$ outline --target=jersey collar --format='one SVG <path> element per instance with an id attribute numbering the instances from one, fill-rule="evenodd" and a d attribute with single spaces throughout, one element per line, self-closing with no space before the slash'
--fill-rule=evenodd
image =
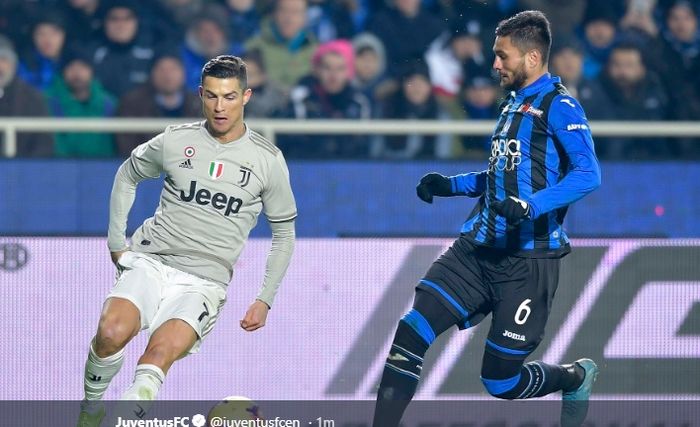
<path id="1" fill-rule="evenodd" d="M 561 81 L 559 77 L 553 76 L 550 73 L 546 73 L 529 85 L 525 87 L 518 90 L 515 94 L 517 96 L 523 96 L 527 97 L 539 92 L 546 86 L 552 84 L 560 83 Z"/>
<path id="2" fill-rule="evenodd" d="M 217 147 L 223 148 L 227 148 L 237 146 L 241 143 L 249 140 L 251 131 L 249 127 L 246 122 L 244 122 L 245 130 L 244 134 L 239 138 L 235 140 L 228 141 L 225 143 L 220 142 L 215 138 L 211 135 L 206 127 L 206 120 L 202 122 L 201 129 L 207 137 L 209 141 L 213 142 Z"/>

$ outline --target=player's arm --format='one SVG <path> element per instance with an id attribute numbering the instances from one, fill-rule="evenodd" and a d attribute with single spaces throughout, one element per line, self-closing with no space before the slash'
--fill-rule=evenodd
<path id="1" fill-rule="evenodd" d="M 449 197 L 453 196 L 464 195 L 471 197 L 478 197 L 482 195 L 486 187 L 486 181 L 487 171 L 481 171 L 457 175 L 448 177 L 434 172 L 424 175 L 419 182 L 416 188 L 418 197 L 422 200 L 428 203 L 432 203 L 433 196 Z"/>
<path id="2" fill-rule="evenodd" d="M 295 225 L 294 220 L 282 222 L 269 222 L 272 233 L 272 237 L 271 248 L 267 258 L 265 273 L 263 284 L 257 296 L 255 301 L 249 308 L 244 318 L 241 322 L 241 327 L 248 331 L 252 331 L 261 327 L 265 324 L 267 313 L 271 306 L 278 290 L 281 282 L 285 275 L 293 253 L 295 241 Z"/>
<path id="3" fill-rule="evenodd" d="M 255 301 L 249 308 L 244 318 L 241 322 L 241 327 L 249 332 L 264 326 L 267 312 L 272 305 L 280 285 L 285 275 L 293 253 L 295 241 L 295 219 L 297 215 L 295 200 L 289 180 L 289 173 L 282 154 L 278 153 L 273 162 L 268 183 L 263 190 L 262 197 L 264 211 L 268 219 L 272 233 L 271 247 L 267 260 L 264 281 Z"/>
<path id="4" fill-rule="evenodd" d="M 556 136 L 567 156 L 569 164 L 568 171 L 563 179 L 554 185 L 535 193 L 528 202 L 530 210 L 529 217 L 535 218 L 545 213 L 564 207 L 577 201 L 600 186 L 601 182 L 601 175 L 599 163 L 595 153 L 593 141 L 588 123 L 582 108 L 576 100 L 568 96 L 559 96 L 553 101 L 549 116 L 550 130 Z"/>
<path id="5" fill-rule="evenodd" d="M 486 189 L 487 171 L 483 171 L 457 175 L 450 177 L 452 191 L 454 195 L 465 195 L 469 197 L 480 197 Z"/>
<path id="6" fill-rule="evenodd" d="M 126 238 L 127 217 L 135 199 L 136 187 L 140 181 L 150 178 L 158 178 L 162 170 L 162 163 L 164 134 L 160 134 L 149 141 L 135 148 L 128 159 L 120 166 L 115 176 L 110 199 L 110 208 L 108 234 L 108 246 L 115 264 L 123 251 L 128 249 Z"/>
<path id="7" fill-rule="evenodd" d="M 280 284 L 285 275 L 293 254 L 295 242 L 295 220 L 291 220 L 282 222 L 269 222 L 272 234 L 271 248 L 267 258 L 264 280 L 256 299 L 263 302 L 269 307 L 271 307 Z"/>

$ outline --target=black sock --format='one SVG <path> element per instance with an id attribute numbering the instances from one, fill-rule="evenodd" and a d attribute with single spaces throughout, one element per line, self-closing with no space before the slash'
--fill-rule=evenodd
<path id="1" fill-rule="evenodd" d="M 514 388 L 506 393 L 509 399 L 524 399 L 544 396 L 560 390 L 568 391 L 578 388 L 582 381 L 582 376 L 579 381 L 579 373 L 574 365 L 564 366 L 547 364 L 540 361 L 536 361 L 525 364 L 522 368 L 520 381 Z"/>
<path id="2" fill-rule="evenodd" d="M 505 399 L 524 399 L 544 396 L 560 390 L 567 391 L 575 390 L 582 384 L 585 373 L 584 369 L 577 364 L 561 365 L 548 364 L 541 361 L 535 361 L 523 364 L 523 360 L 504 356 L 487 349 L 484 354 L 481 376 L 487 389 L 493 396 Z"/>
<path id="3" fill-rule="evenodd" d="M 373 426 L 378 427 L 397 427 L 406 408 L 415 394 L 420 376 L 424 355 L 429 346 L 406 322 L 400 321 L 393 344 L 384 369 L 377 397 Z"/>
<path id="4" fill-rule="evenodd" d="M 417 290 L 412 310 L 400 321 L 394 339 L 383 373 L 378 393 L 373 423 L 373 427 L 397 427 L 406 408 L 415 394 L 422 369 L 423 358 L 428 348 L 435 338 L 455 324 L 458 320 L 450 313 L 436 297 L 429 293 L 421 290 Z"/>

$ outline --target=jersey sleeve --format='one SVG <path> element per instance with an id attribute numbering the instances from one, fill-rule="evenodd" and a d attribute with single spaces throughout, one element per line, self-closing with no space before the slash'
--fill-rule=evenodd
<path id="1" fill-rule="evenodd" d="M 163 170 L 164 141 L 166 133 L 161 133 L 150 140 L 136 147 L 132 152 L 128 160 L 130 167 L 130 172 L 142 179 L 140 180 L 151 178 L 158 178 Z"/>
<path id="2" fill-rule="evenodd" d="M 534 194 L 529 202 L 532 210 L 532 218 L 566 206 L 580 199 L 597 188 L 601 183 L 601 174 L 588 121 L 582 108 L 576 99 L 567 95 L 559 95 L 553 100 L 549 114 L 549 131 L 562 147 L 566 155 L 566 159 L 561 160 L 568 162 L 566 175 L 558 183 Z"/>
<path id="3" fill-rule="evenodd" d="M 159 177 L 163 169 L 163 150 L 165 134 L 161 133 L 147 142 L 135 148 L 128 159 L 122 164 L 116 174 L 110 198 L 110 208 L 108 232 L 108 247 L 111 252 L 127 249 L 126 238 L 127 217 L 134 201 L 137 184 L 146 179 Z"/>
<path id="4" fill-rule="evenodd" d="M 294 248 L 295 240 L 295 226 L 294 221 L 288 221 L 284 222 L 271 222 L 270 226 L 272 233 L 272 239 L 270 251 L 267 258 L 264 281 L 256 299 L 264 302 L 271 308 L 281 282 L 285 275 L 291 260 Z"/>
<path id="5" fill-rule="evenodd" d="M 297 215 L 296 205 L 290 182 L 288 169 L 282 153 L 278 152 L 272 160 L 270 167 L 269 175 L 261 196 L 263 204 L 263 210 L 269 222 L 283 222 L 295 219 Z"/>
<path id="6" fill-rule="evenodd" d="M 482 171 L 480 172 L 474 172 L 452 176 L 450 178 L 452 193 L 456 195 L 465 195 L 469 197 L 478 197 L 482 195 L 486 188 L 486 183 L 487 171 Z"/>

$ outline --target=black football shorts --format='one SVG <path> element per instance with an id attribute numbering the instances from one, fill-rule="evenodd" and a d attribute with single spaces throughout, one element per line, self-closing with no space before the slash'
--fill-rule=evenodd
<path id="1" fill-rule="evenodd" d="M 476 325 L 488 314 L 493 314 L 486 349 L 497 353 L 502 357 L 523 358 L 534 350 L 542 339 L 558 282 L 560 258 L 527 258 L 512 256 L 505 252 L 476 245 L 464 237 L 459 237 L 453 245 L 434 262 L 416 288 L 432 293 L 458 320 L 457 325 L 461 330 Z"/>

